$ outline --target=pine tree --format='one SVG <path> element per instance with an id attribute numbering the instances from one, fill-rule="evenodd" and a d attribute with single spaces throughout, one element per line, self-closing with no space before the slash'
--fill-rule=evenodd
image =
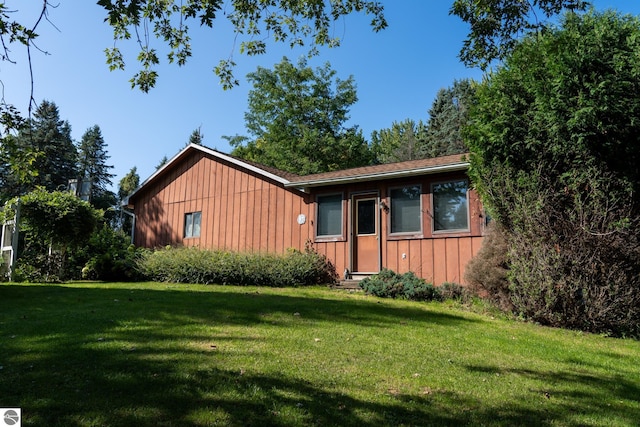
<path id="1" fill-rule="evenodd" d="M 201 127 L 197 127 L 199 128 L 194 129 L 189 138 L 187 145 L 192 144 L 202 145 L 202 142 L 204 138 L 204 136 L 201 131 Z"/>
<path id="2" fill-rule="evenodd" d="M 453 86 L 439 91 L 429 111 L 429 119 L 427 123 L 426 139 L 423 148 L 422 157 L 427 158 L 467 152 L 467 150 L 460 132 L 462 127 L 467 121 L 468 113 L 475 91 L 472 81 L 468 79 L 454 81 Z"/>
<path id="3" fill-rule="evenodd" d="M 398 162 L 423 158 L 425 150 L 424 146 L 425 142 L 426 125 L 421 121 L 417 123 L 413 120 L 407 119 L 401 122 L 393 122 L 391 128 L 378 131 L 373 131 L 371 137 L 371 147 L 375 154 L 376 160 L 380 164 Z"/>
<path id="4" fill-rule="evenodd" d="M 111 180 L 115 175 L 108 172 L 114 167 L 106 163 L 110 156 L 107 155 L 106 144 L 102 136 L 101 131 L 98 125 L 94 126 L 86 130 L 82 137 L 78 147 L 78 179 L 91 182 L 90 201 L 97 207 L 105 208 L 105 206 L 97 206 L 97 204 L 103 204 L 107 201 L 106 199 L 115 201 L 115 196 L 112 192 L 107 190 L 108 186 L 113 185 Z"/>
<path id="5" fill-rule="evenodd" d="M 77 152 L 71 137 L 71 127 L 67 120 L 61 120 L 58 108 L 55 103 L 45 100 L 37 108 L 33 117 L 19 133 L 17 144 L 27 152 L 36 153 L 33 163 L 34 176 L 23 186 L 22 191 L 31 191 L 37 186 L 41 186 L 50 191 L 68 188 L 69 180 L 76 178 L 77 174 L 76 164 Z"/>

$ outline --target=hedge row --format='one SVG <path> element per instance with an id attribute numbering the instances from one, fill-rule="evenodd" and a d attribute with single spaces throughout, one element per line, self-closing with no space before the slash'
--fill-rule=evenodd
<path id="1" fill-rule="evenodd" d="M 323 256 L 310 249 L 303 252 L 296 250 L 290 250 L 284 255 L 278 255 L 262 253 L 244 253 L 216 250 L 206 250 L 194 248 L 167 248 L 167 249 L 145 252 L 138 262 L 138 267 L 143 276 L 154 281 L 182 283 L 220 284 L 229 285 L 285 287 L 334 283 L 337 278 L 334 266 Z"/>

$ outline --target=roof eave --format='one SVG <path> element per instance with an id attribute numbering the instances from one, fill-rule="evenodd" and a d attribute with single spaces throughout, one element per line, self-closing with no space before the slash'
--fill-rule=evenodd
<path id="1" fill-rule="evenodd" d="M 460 163 L 436 166 L 431 166 L 407 170 L 387 172 L 381 172 L 350 176 L 339 177 L 314 180 L 297 180 L 289 182 L 285 187 L 297 187 L 308 193 L 308 188 L 320 187 L 332 185 L 346 184 L 366 181 L 401 178 L 439 173 L 453 172 L 467 170 L 469 167 L 469 162 L 462 162 Z"/>
<path id="2" fill-rule="evenodd" d="M 144 187 L 153 181 L 158 175 L 162 174 L 164 170 L 168 168 L 188 151 L 192 149 L 195 149 L 251 171 L 258 174 L 273 180 L 286 186 L 291 182 L 284 178 L 264 170 L 233 157 L 201 145 L 191 143 L 175 155 L 159 168 L 142 183 L 126 198 L 127 202 L 131 199 Z"/>

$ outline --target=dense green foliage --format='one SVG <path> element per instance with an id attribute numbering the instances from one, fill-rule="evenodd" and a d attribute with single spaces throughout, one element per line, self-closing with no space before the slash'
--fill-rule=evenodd
<path id="1" fill-rule="evenodd" d="M 323 0 L 279 0 L 266 2 L 240 1 L 226 5 L 224 0 L 210 0 L 167 1 L 131 0 L 126 2 L 111 0 L 98 0 L 107 13 L 107 23 L 114 29 L 114 42 L 130 39 L 132 34 L 145 35 L 142 39 L 138 37 L 140 51 L 137 58 L 142 68 L 131 80 L 132 87 L 137 87 L 146 92 L 155 85 L 158 75 L 155 68 L 160 62 L 158 51 L 152 44 L 153 39 L 163 40 L 169 49 L 167 56 L 168 62 L 184 65 L 192 53 L 189 28 L 191 22 L 211 28 L 224 16 L 232 26 L 236 37 L 240 37 L 240 52 L 252 56 L 266 53 L 268 41 L 288 44 L 292 47 L 310 44 L 309 55 L 318 54 L 317 48 L 323 46 L 333 47 L 340 45 L 340 38 L 332 36 L 334 22 L 354 12 L 362 12 L 372 15 L 371 26 L 376 31 L 384 29 L 387 25 L 383 12 L 383 7 L 378 1 L 342 0 L 327 2 Z M 224 88 L 230 88 L 238 84 L 233 75 L 234 62 L 231 57 L 220 61 L 214 70 Z M 125 68 L 124 57 L 118 47 L 106 48 L 107 62 L 112 70 Z"/>
<path id="2" fill-rule="evenodd" d="M 329 63 L 315 69 L 307 66 L 305 60 L 300 60 L 297 66 L 291 63 L 286 57 L 281 62 L 275 65 L 273 70 L 260 67 L 246 77 L 254 86 L 249 93 L 248 110 L 245 114 L 246 127 L 252 138 L 238 136 L 227 138 L 234 147 L 232 154 L 254 162 L 302 175 L 342 169 L 370 164 L 372 159 L 368 144 L 357 127 L 345 127 L 350 107 L 357 101 L 356 89 L 353 77 L 343 80 L 335 77 L 336 72 L 332 70 Z"/>
<path id="3" fill-rule="evenodd" d="M 86 244 L 70 255 L 67 271 L 68 278 L 113 281 L 133 281 L 141 278 L 137 264 L 138 260 L 141 255 L 142 249 L 136 249 L 130 242 L 130 237 L 123 232 L 114 230 L 105 223 L 101 228 L 92 233 Z"/>
<path id="4" fill-rule="evenodd" d="M 451 87 L 440 89 L 437 94 L 428 112 L 429 116 L 426 127 L 425 140 L 423 151 L 423 158 L 429 158 L 454 154 L 464 153 L 468 151 L 461 134 L 462 128 L 466 125 L 470 108 L 474 101 L 475 89 L 475 82 L 469 79 L 454 80 Z"/>
<path id="5" fill-rule="evenodd" d="M 195 248 L 166 248 L 168 249 L 145 252 L 139 261 L 139 268 L 142 275 L 150 280 L 167 282 L 238 285 L 245 286 L 269 286 L 273 287 L 296 286 L 304 286 L 333 283 L 337 278 L 334 267 L 326 258 L 309 248 L 304 252 L 293 250 L 284 255 L 257 253 L 242 253 L 218 250 L 206 250 Z"/>
<path id="6" fill-rule="evenodd" d="M 422 121 L 416 122 L 410 119 L 400 122 L 394 122 L 390 128 L 372 132 L 371 139 L 371 149 L 377 163 L 387 163 L 435 157 L 468 152 L 467 148 L 462 137 L 461 132 L 467 121 L 469 109 L 473 102 L 475 89 L 474 82 L 468 79 L 454 81 L 451 87 L 440 89 L 429 110 L 429 118 L 426 124 Z"/>
<path id="7" fill-rule="evenodd" d="M 545 28 L 546 22 L 539 19 L 540 16 L 549 19 L 560 14 L 564 10 L 578 11 L 583 10 L 589 5 L 589 1 L 577 0 L 536 0 L 532 1 L 502 0 L 455 0 L 450 10 L 450 14 L 456 15 L 470 25 L 470 32 L 460 52 L 460 57 L 467 66 L 479 66 L 485 70 L 493 61 L 505 59 L 516 45 L 520 37 L 524 34 L 541 31 Z"/>
<path id="8" fill-rule="evenodd" d="M 504 227 L 508 244 L 508 257 L 511 301 L 516 311 L 529 318 L 543 323 L 611 333 L 640 335 L 640 172 L 638 166 L 640 154 L 640 75 L 640 18 L 607 13 L 567 14 L 561 26 L 527 38 L 516 47 L 503 66 L 489 76 L 479 88 L 467 140 L 472 152 L 472 178 L 492 216 Z"/>
<path id="9" fill-rule="evenodd" d="M 97 224 L 101 216 L 100 212 L 93 209 L 89 203 L 81 200 L 71 193 L 58 191 L 48 192 L 43 189 L 38 189 L 25 195 L 20 198 L 20 223 L 21 231 L 26 233 L 30 239 L 62 247 L 75 247 L 87 241 Z"/>
<path id="10" fill-rule="evenodd" d="M 381 164 L 413 160 L 424 158 L 424 147 L 426 136 L 427 127 L 421 120 L 417 123 L 411 119 L 407 119 L 401 122 L 393 122 L 390 128 L 373 131 L 371 135 L 371 148 L 375 157 L 375 162 Z"/>
<path id="11" fill-rule="evenodd" d="M 60 118 L 59 110 L 53 102 L 44 101 L 37 107 L 32 119 L 26 122 L 21 128 L 17 136 L 9 135 L 4 138 L 0 147 L 0 160 L 4 163 L 0 167 L 0 201 L 31 191 L 38 187 L 42 187 L 50 191 L 65 189 L 68 185 L 69 180 L 77 177 L 77 151 L 71 136 L 71 126 L 67 121 Z"/>
<path id="12" fill-rule="evenodd" d="M 441 296 L 437 288 L 423 279 L 418 277 L 412 272 L 408 272 L 401 274 L 395 272 L 389 269 L 382 269 L 379 273 L 361 280 L 359 286 L 367 293 L 375 296 L 387 298 L 399 298 L 418 301 L 425 301 L 440 300 Z"/>
<path id="13" fill-rule="evenodd" d="M 49 192 L 40 188 L 10 202 L 6 204 L 0 217 L 9 219 L 14 217 L 17 209 L 19 209 L 19 230 L 22 238 L 19 250 L 19 258 L 17 267 L 14 271 L 14 280 L 41 281 L 57 281 L 66 277 L 66 268 L 65 263 L 69 250 L 74 250 L 86 243 L 102 216 L 100 212 L 91 207 L 89 203 L 81 200 L 69 192 Z"/>

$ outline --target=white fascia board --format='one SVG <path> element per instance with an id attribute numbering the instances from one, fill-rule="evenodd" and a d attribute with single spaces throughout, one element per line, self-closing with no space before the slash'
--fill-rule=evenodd
<path id="1" fill-rule="evenodd" d="M 342 184 L 376 180 L 390 179 L 423 175 L 460 171 L 467 170 L 470 164 L 467 162 L 446 165 L 425 167 L 416 169 L 387 172 L 382 172 L 351 176 L 332 178 L 328 178 L 319 180 L 295 181 L 284 185 L 287 187 L 298 187 L 306 189 L 308 188 L 324 186 L 336 184 Z"/>
<path id="2" fill-rule="evenodd" d="M 158 169 L 142 183 L 123 201 L 123 205 L 128 204 L 128 200 L 138 192 L 142 188 L 160 174 L 181 156 L 185 152 L 190 149 L 196 149 L 213 156 L 254 172 L 265 177 L 269 178 L 286 186 L 290 182 L 286 179 L 244 162 L 240 160 L 204 146 L 191 143 L 166 162 L 163 166 Z"/>
<path id="3" fill-rule="evenodd" d="M 190 144 L 197 148 L 211 155 L 251 171 L 280 183 L 286 186 L 291 182 L 284 178 L 266 171 L 260 168 L 244 162 L 243 161 L 220 152 L 209 148 L 194 144 Z"/>

